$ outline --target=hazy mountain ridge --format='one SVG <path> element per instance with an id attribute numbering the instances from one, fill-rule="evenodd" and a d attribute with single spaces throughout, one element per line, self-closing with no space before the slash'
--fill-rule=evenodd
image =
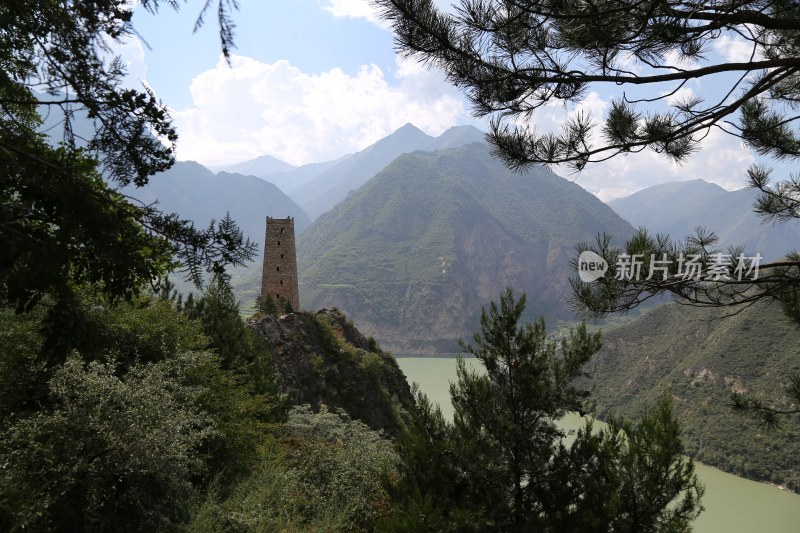
<path id="1" fill-rule="evenodd" d="M 281 217 L 291 216 L 295 218 L 295 227 L 298 232 L 302 231 L 310 222 L 304 211 L 275 185 L 255 176 L 222 172 L 215 174 L 197 162 L 177 162 L 170 170 L 152 177 L 148 185 L 142 188 L 126 187 L 124 192 L 145 203 L 158 202 L 161 209 L 166 212 L 176 212 L 182 217 L 193 221 L 199 227 L 207 226 L 211 219 L 220 220 L 228 211 L 246 236 L 258 244 L 260 250 L 263 246 L 266 216 Z M 255 263 L 260 263 L 259 257 Z"/>
<path id="2" fill-rule="evenodd" d="M 349 154 L 335 160 L 316 163 L 312 163 L 296 167 L 287 164 L 290 168 L 287 170 L 272 171 L 270 166 L 263 167 L 258 165 L 253 165 L 248 172 L 240 171 L 243 173 L 254 175 L 278 186 L 285 194 L 290 195 L 292 192 L 310 182 L 322 173 L 346 160 L 351 155 Z M 240 164 L 221 167 L 218 169 L 233 172 L 240 172 L 233 169 L 241 165 L 247 166 L 248 161 Z"/>
<path id="3" fill-rule="evenodd" d="M 400 155 L 420 150 L 429 151 L 460 146 L 483 139 L 483 132 L 471 126 L 462 126 L 450 128 L 438 137 L 431 137 L 411 124 L 407 124 L 391 134 L 363 150 L 346 158 L 319 174 L 306 184 L 291 191 L 294 199 L 308 213 L 312 220 L 345 199 L 350 192 L 356 190 Z"/>
<path id="4" fill-rule="evenodd" d="M 403 155 L 339 205 L 315 221 L 297 241 L 302 306 L 308 309 L 337 306 L 347 313 L 368 334 L 373 335 L 395 353 L 438 353 L 455 350 L 455 340 L 473 332 L 482 306 L 495 299 L 507 285 L 528 292 L 530 313 L 569 318 L 568 296 L 569 260 L 579 242 L 593 240 L 599 231 L 628 236 L 634 229 L 589 192 L 549 171 L 539 168 L 524 176 L 510 171 L 490 155 L 487 146 L 481 143 L 433 152 L 419 152 Z"/>
<path id="5" fill-rule="evenodd" d="M 248 175 L 254 175 L 262 178 L 273 174 L 289 172 L 298 168 L 294 165 L 285 162 L 279 159 L 269 155 L 265 155 L 239 163 L 228 165 L 221 165 L 208 168 L 214 172 L 218 172 L 222 171 L 232 173 L 238 173 Z"/>
<path id="6" fill-rule="evenodd" d="M 672 182 L 653 186 L 624 198 L 613 200 L 608 203 L 618 214 L 636 226 L 644 226 L 653 233 L 666 233 L 679 242 L 694 233 L 696 226 L 703 226 L 720 236 L 720 247 L 743 245 L 747 254 L 761 253 L 765 260 L 774 260 L 797 248 L 800 241 L 800 222 L 794 221 L 788 223 L 764 224 L 758 215 L 752 211 L 756 193 L 749 189 L 727 191 L 720 186 L 699 180 Z"/>

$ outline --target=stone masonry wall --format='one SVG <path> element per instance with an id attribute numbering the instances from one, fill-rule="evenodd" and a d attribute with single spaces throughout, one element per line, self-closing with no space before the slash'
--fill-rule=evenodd
<path id="1" fill-rule="evenodd" d="M 270 295 L 277 304 L 281 296 L 289 301 L 294 310 L 299 310 L 299 294 L 293 217 L 278 219 L 267 217 L 266 222 L 266 232 L 264 246 L 264 257 L 262 275 L 262 286 L 261 295 L 264 299 Z"/>

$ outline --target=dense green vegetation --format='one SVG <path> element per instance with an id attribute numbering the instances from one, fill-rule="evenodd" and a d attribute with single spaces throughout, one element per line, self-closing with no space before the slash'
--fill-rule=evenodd
<path id="1" fill-rule="evenodd" d="M 73 311 L 81 326 L 59 330 L 60 346 L 49 347 L 42 328 L 47 325 L 45 304 L 24 315 L 7 310 L 0 317 L 0 415 L 5 422 L 0 432 L 0 528 L 5 531 L 39 530 L 74 531 L 270 530 L 277 529 L 369 530 L 390 506 L 382 481 L 397 461 L 390 440 L 340 412 L 294 408 L 287 414 L 286 397 L 281 394 L 273 356 L 265 339 L 242 323 L 232 293 L 222 279 L 216 280 L 201 299 L 186 299 L 164 293 L 114 305 L 87 292 Z"/>
<path id="2" fill-rule="evenodd" d="M 343 412 L 332 412 L 324 408 L 317 414 L 304 407 L 295 407 L 289 412 L 287 421 L 275 433 L 269 452 L 261 463 L 254 466 L 249 476 L 236 486 L 228 498 L 221 498 L 217 492 L 211 492 L 199 508 L 188 530 L 200 533 L 211 531 L 369 531 L 374 529 L 376 522 L 388 513 L 391 501 L 381 480 L 394 475 L 398 458 L 390 442 L 360 422 L 352 420 Z"/>
<path id="3" fill-rule="evenodd" d="M 221 360 L 213 346 L 224 339 L 204 335 L 203 324 L 176 310 L 170 301 L 144 296 L 118 305 L 83 292 L 81 303 L 71 310 L 78 323 L 58 330 L 59 346 L 46 345 L 55 332 L 42 333 L 46 311 L 43 305 L 22 316 L 5 310 L 0 319 L 0 374 L 3 384 L 1 405 L 3 420 L 0 483 L 0 528 L 12 531 L 25 529 L 58 531 L 170 529 L 186 521 L 193 495 L 213 480 L 226 484 L 236 479 L 256 457 L 263 428 L 283 417 L 280 397 L 256 392 L 255 381 L 273 382 L 272 374 L 253 377 L 269 365 L 259 364 L 269 353 L 237 354 L 237 359 Z"/>
<path id="4" fill-rule="evenodd" d="M 489 154 L 488 147 L 483 143 L 432 152 L 402 155 L 334 209 L 318 218 L 298 239 L 298 259 L 304 307 L 339 307 L 396 353 L 457 351 L 455 340 L 467 336 L 478 324 L 478 310 L 509 285 L 532 295 L 528 317 L 543 315 L 558 317 L 572 316 L 566 300 L 569 293 L 570 262 L 576 243 L 594 238 L 598 231 L 610 231 L 624 237 L 634 230 L 602 202 L 573 183 L 541 168 L 524 175 L 511 172 Z"/>
<path id="5" fill-rule="evenodd" d="M 489 369 L 488 378 L 461 370 L 452 394 L 460 412 L 452 426 L 420 396 L 409 404 L 395 380 L 405 381 L 392 358 L 336 311 L 262 318 L 245 327 L 225 278 L 216 278 L 201 299 L 180 297 L 168 291 L 112 305 L 100 296 L 86 291 L 72 311 L 81 326 L 61 329 L 59 346 L 47 346 L 46 302 L 23 315 L 7 311 L 0 315 L 0 415 L 6 423 L 0 432 L 0 527 L 4 530 L 94 531 L 441 530 L 521 529 L 535 523 L 548 530 L 612 523 L 621 531 L 635 531 L 646 522 L 659 530 L 691 520 L 699 494 L 689 462 L 681 458 L 680 432 L 665 403 L 638 427 L 619 423 L 599 435 L 588 426 L 576 436 L 578 445 L 566 446 L 553 423 L 565 410 L 580 408 L 586 395 L 573 381 L 598 345 L 598 336 L 582 329 L 561 344 L 561 353 L 546 338 L 543 323 L 516 328 L 525 301 L 495 307 L 483 318 L 484 328 L 476 352 Z M 631 481 L 650 488 L 635 493 L 649 513 L 637 517 L 629 512 Z M 675 478 L 654 478 L 642 461 L 662 461 Z M 296 383 L 287 378 L 286 360 L 312 368 L 311 375 L 294 368 Z M 298 388 L 317 402 L 289 408 L 286 401 L 305 401 Z M 677 507 L 666 505 L 686 488 L 688 497 Z M 509 456 L 524 449 L 527 457 L 517 464 Z M 268 331 L 282 327 L 278 345 Z M 391 430 L 394 441 L 375 427 Z"/>
<path id="6" fill-rule="evenodd" d="M 773 407 L 789 407 L 791 402 L 782 389 L 788 382 L 786 376 L 800 370 L 797 352 L 800 334 L 795 324 L 782 315 L 780 307 L 763 305 L 746 309 L 737 315 L 724 318 L 725 310 L 697 308 L 670 304 L 656 308 L 636 321 L 609 332 L 604 337 L 603 349 L 590 362 L 594 397 L 601 415 L 615 413 L 633 418 L 640 416 L 660 395 L 667 393 L 673 397 L 676 413 L 683 425 L 686 451 L 699 461 L 748 478 L 784 485 L 796 491 L 800 490 L 800 468 L 796 459 L 800 454 L 800 418 L 796 414 L 781 420 L 778 428 L 766 428 L 757 420 L 734 408 L 730 397 L 734 392 L 745 391 L 747 395 L 763 399 Z"/>
<path id="7" fill-rule="evenodd" d="M 413 426 L 400 438 L 401 477 L 391 490 L 397 503 L 390 520 L 393 529 L 403 531 L 685 531 L 699 512 L 703 489 L 696 479 L 692 462 L 682 456 L 679 425 L 672 415 L 670 399 L 659 400 L 638 426 L 614 419 L 607 430 L 595 432 L 589 421 L 568 446 L 555 422 L 569 410 L 582 410 L 589 392 L 576 383 L 590 357 L 600 348 L 600 333 L 589 334 L 583 325 L 558 342 L 548 341 L 544 323 L 519 324 L 525 304 L 525 295 L 516 301 L 510 289 L 481 316 L 481 330 L 464 350 L 475 355 L 487 371 L 468 371 L 463 359 L 459 359 L 457 381 L 451 385 L 450 392 L 455 412 L 452 424 L 419 393 L 420 410 Z"/>

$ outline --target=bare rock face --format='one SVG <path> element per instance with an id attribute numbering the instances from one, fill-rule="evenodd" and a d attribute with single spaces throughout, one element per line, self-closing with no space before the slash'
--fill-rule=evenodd
<path id="1" fill-rule="evenodd" d="M 381 350 L 373 340 L 368 339 L 338 310 L 324 309 L 315 313 L 291 313 L 279 317 L 271 316 L 248 320 L 247 325 L 265 337 L 273 352 L 284 390 L 292 404 L 309 404 L 316 410 L 322 404 L 343 409 L 351 416 L 364 422 L 374 429 L 385 431 L 389 435 L 396 435 L 408 420 L 409 413 L 414 409 L 414 401 L 407 381 L 392 355 Z"/>

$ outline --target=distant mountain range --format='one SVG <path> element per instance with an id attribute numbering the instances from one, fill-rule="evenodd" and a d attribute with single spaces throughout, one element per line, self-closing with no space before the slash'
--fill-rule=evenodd
<path id="1" fill-rule="evenodd" d="M 610 206 L 621 216 L 636 226 L 644 226 L 652 232 L 667 233 L 675 240 L 682 242 L 686 236 L 694 233 L 696 227 L 701 225 L 720 236 L 720 245 L 724 247 L 742 245 L 748 254 L 760 253 L 766 261 L 782 258 L 788 252 L 800 248 L 800 222 L 764 224 L 753 210 L 755 192 L 749 189 L 726 191 L 723 187 L 699 180 L 666 183 L 650 187 L 626 197 L 609 202 Z"/>
<path id="2" fill-rule="evenodd" d="M 295 228 L 299 232 L 306 228 L 310 221 L 304 211 L 275 185 L 254 176 L 223 172 L 215 174 L 196 162 L 177 162 L 170 170 L 152 177 L 148 185 L 142 188 L 127 187 L 124 192 L 148 204 L 158 200 L 161 209 L 166 212 L 175 212 L 202 228 L 212 219 L 220 220 L 228 211 L 247 237 L 257 243 L 260 250 L 263 245 L 266 216 L 281 217 L 291 216 L 295 218 Z"/>
<path id="3" fill-rule="evenodd" d="M 305 184 L 291 191 L 292 198 L 308 213 L 312 220 L 327 211 L 346 198 L 350 192 L 356 190 L 400 155 L 418 150 L 430 151 L 459 146 L 484 139 L 484 134 L 479 130 L 471 126 L 462 126 L 450 128 L 438 137 L 431 137 L 411 124 L 407 124 L 390 135 L 361 151 L 338 161 L 335 165 L 325 170 Z"/>
<path id="4" fill-rule="evenodd" d="M 401 155 L 336 207 L 316 220 L 297 240 L 301 288 L 301 305 L 307 309 L 339 306 L 366 333 L 374 336 L 396 353 L 439 353 L 456 350 L 455 340 L 470 334 L 477 326 L 481 306 L 497 299 L 506 285 L 527 293 L 530 316 L 571 317 L 567 301 L 569 294 L 569 262 L 579 242 L 592 240 L 602 230 L 626 239 L 634 229 L 598 199 L 574 183 L 541 168 L 526 174 L 512 172 L 490 154 L 487 144 L 475 143 L 460 147 Z M 414 138 L 416 128 L 402 133 Z"/>
<path id="5" fill-rule="evenodd" d="M 238 172 L 259 177 L 276 185 L 285 193 L 289 195 L 294 191 L 312 181 L 325 171 L 341 163 L 351 156 L 348 154 L 336 160 L 305 165 L 296 167 L 270 156 L 264 156 L 242 163 L 215 167 L 216 171 Z"/>
<path id="6" fill-rule="evenodd" d="M 483 132 L 472 126 L 457 126 L 449 129 L 437 137 L 430 136 L 411 124 L 407 124 L 358 153 L 344 156 L 336 160 L 295 167 L 268 155 L 237 164 L 220 166 L 216 169 L 254 175 L 275 184 L 295 201 L 308 213 L 312 220 L 330 209 L 366 182 L 400 155 L 418 150 L 431 151 L 452 148 L 475 142 L 481 142 L 484 138 Z"/>
<path id="7" fill-rule="evenodd" d="M 258 177 L 265 177 L 273 174 L 289 172 L 299 168 L 269 155 L 264 155 L 251 160 L 235 164 L 210 167 L 210 170 L 217 172 L 223 171 L 233 173 L 239 173 L 247 175 L 254 175 Z"/>
<path id="8" fill-rule="evenodd" d="M 613 210 L 574 183 L 541 168 L 522 175 L 510 171 L 491 155 L 480 131 L 468 126 L 453 128 L 434 138 L 409 124 L 360 152 L 334 161 L 293 168 L 266 176 L 289 187 L 292 198 L 263 177 L 224 172 L 216 174 L 194 162 L 178 162 L 170 171 L 154 177 L 147 188 L 125 191 L 147 203 L 158 199 L 162 208 L 190 219 L 201 227 L 229 211 L 248 237 L 262 247 L 265 216 L 295 216 L 302 306 L 307 309 L 339 307 L 355 320 L 359 327 L 397 353 L 439 353 L 456 350 L 455 341 L 477 329 L 480 307 L 497 298 L 507 285 L 528 293 L 529 317 L 545 315 L 551 319 L 573 319 L 569 305 L 569 262 L 579 242 L 592 242 L 598 232 L 608 232 L 620 242 L 634 231 L 628 221 L 681 239 L 701 223 L 720 234 L 723 244 L 743 244 L 767 258 L 778 257 L 797 245 L 797 224 L 762 226 L 751 210 L 752 192 L 731 192 L 702 181 L 662 184 L 610 203 Z M 247 309 L 260 290 L 260 252 L 249 269 L 234 272 L 234 287 Z M 285 164 L 273 158 L 259 158 L 237 168 L 286 168 Z M 313 223 L 299 203 L 323 212 Z"/>

